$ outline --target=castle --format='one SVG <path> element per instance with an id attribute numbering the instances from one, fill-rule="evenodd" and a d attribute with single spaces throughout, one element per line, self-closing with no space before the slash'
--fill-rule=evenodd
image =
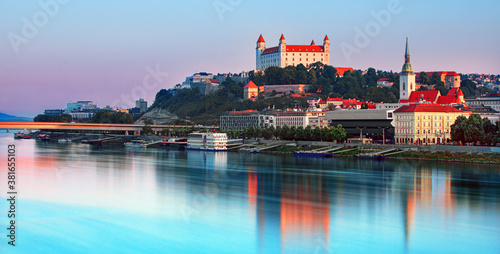
<path id="1" fill-rule="evenodd" d="M 321 62 L 326 65 L 330 65 L 330 44 L 328 36 L 325 36 L 322 46 L 316 45 L 313 39 L 310 45 L 287 45 L 284 37 L 282 33 L 278 46 L 266 48 L 264 39 L 262 35 L 258 38 L 256 50 L 256 69 L 264 71 L 267 68 L 273 66 L 283 68 L 287 66 L 295 66 L 302 64 L 307 67 L 307 66 L 316 62 Z"/>

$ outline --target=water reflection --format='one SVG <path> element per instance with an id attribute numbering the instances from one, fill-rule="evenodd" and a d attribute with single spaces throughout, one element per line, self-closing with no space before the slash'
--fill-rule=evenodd
<path id="1" fill-rule="evenodd" d="M 97 149 L 82 144 L 60 144 L 22 140 L 15 141 L 19 148 L 20 174 L 25 220 L 23 238 L 37 245 L 37 252 L 50 252 L 54 238 L 69 251 L 85 245 L 75 239 L 82 237 L 89 242 L 100 242 L 99 238 L 107 238 L 106 244 L 97 244 L 90 252 L 114 252 L 130 249 L 146 252 L 197 253 L 404 253 L 410 252 L 495 253 L 500 247 L 500 175 L 497 165 L 452 164 L 411 161 L 389 161 L 381 162 L 346 159 L 315 159 L 253 154 L 171 151 L 148 149 L 127 149 L 120 147 L 105 147 Z M 20 253 L 32 251 L 27 244 L 18 249 Z M 51 224 L 33 218 L 50 218 Z M 12 141 L 0 138 L 2 145 Z M 1 227 L 7 226 L 5 220 L 0 220 Z M 133 244 L 142 240 L 146 245 Z"/>

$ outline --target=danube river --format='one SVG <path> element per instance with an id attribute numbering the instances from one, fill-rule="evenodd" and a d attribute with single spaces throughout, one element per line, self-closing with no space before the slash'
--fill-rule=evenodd
<path id="1" fill-rule="evenodd" d="M 382 162 L 344 158 L 316 159 L 260 154 L 222 153 L 191 151 L 187 152 L 149 149 L 129 149 L 120 147 L 96 149 L 84 144 L 62 144 L 29 140 L 14 140 L 11 133 L 0 135 L 1 162 L 0 253 L 500 253 L 500 170 L 498 165 L 486 165 L 387 160 Z M 7 200 L 7 144 L 15 144 L 16 148 L 16 247 L 8 245 L 9 207 Z"/>

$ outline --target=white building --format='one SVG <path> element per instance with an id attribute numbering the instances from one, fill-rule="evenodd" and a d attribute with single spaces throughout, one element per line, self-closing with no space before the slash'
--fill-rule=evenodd
<path id="1" fill-rule="evenodd" d="M 256 55 L 256 70 L 264 70 L 269 67 L 274 66 L 283 68 L 287 66 L 295 66 L 302 64 L 307 67 L 309 65 L 316 62 L 321 62 L 326 65 L 330 65 L 330 44 L 328 36 L 325 36 L 322 46 L 315 44 L 314 39 L 310 45 L 287 45 L 284 37 L 282 34 L 279 41 L 279 45 L 271 48 L 266 48 L 264 39 L 261 34 L 257 42 Z"/>

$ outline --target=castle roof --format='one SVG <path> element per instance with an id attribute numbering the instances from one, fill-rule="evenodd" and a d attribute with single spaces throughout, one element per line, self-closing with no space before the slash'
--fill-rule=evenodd
<path id="1" fill-rule="evenodd" d="M 314 41 L 315 40 L 312 40 L 311 45 L 316 45 Z"/>
<path id="2" fill-rule="evenodd" d="M 285 38 L 283 34 L 282 34 L 280 38 L 280 40 L 285 40 Z"/>
<path id="3" fill-rule="evenodd" d="M 257 42 L 265 42 L 263 37 L 261 33 L 260 37 L 259 37 Z"/>
<path id="4" fill-rule="evenodd" d="M 409 112 L 441 112 L 452 113 L 456 113 L 463 112 L 455 108 L 449 106 L 445 106 L 432 104 L 433 105 L 425 104 L 411 104 L 409 105 L 405 105 L 394 111 L 394 113 Z"/>
<path id="5" fill-rule="evenodd" d="M 329 40 L 328 36 L 326 34 L 324 39 L 325 41 Z"/>
<path id="6" fill-rule="evenodd" d="M 249 81 L 245 87 L 243 88 L 258 88 L 258 87 L 253 81 Z"/>

